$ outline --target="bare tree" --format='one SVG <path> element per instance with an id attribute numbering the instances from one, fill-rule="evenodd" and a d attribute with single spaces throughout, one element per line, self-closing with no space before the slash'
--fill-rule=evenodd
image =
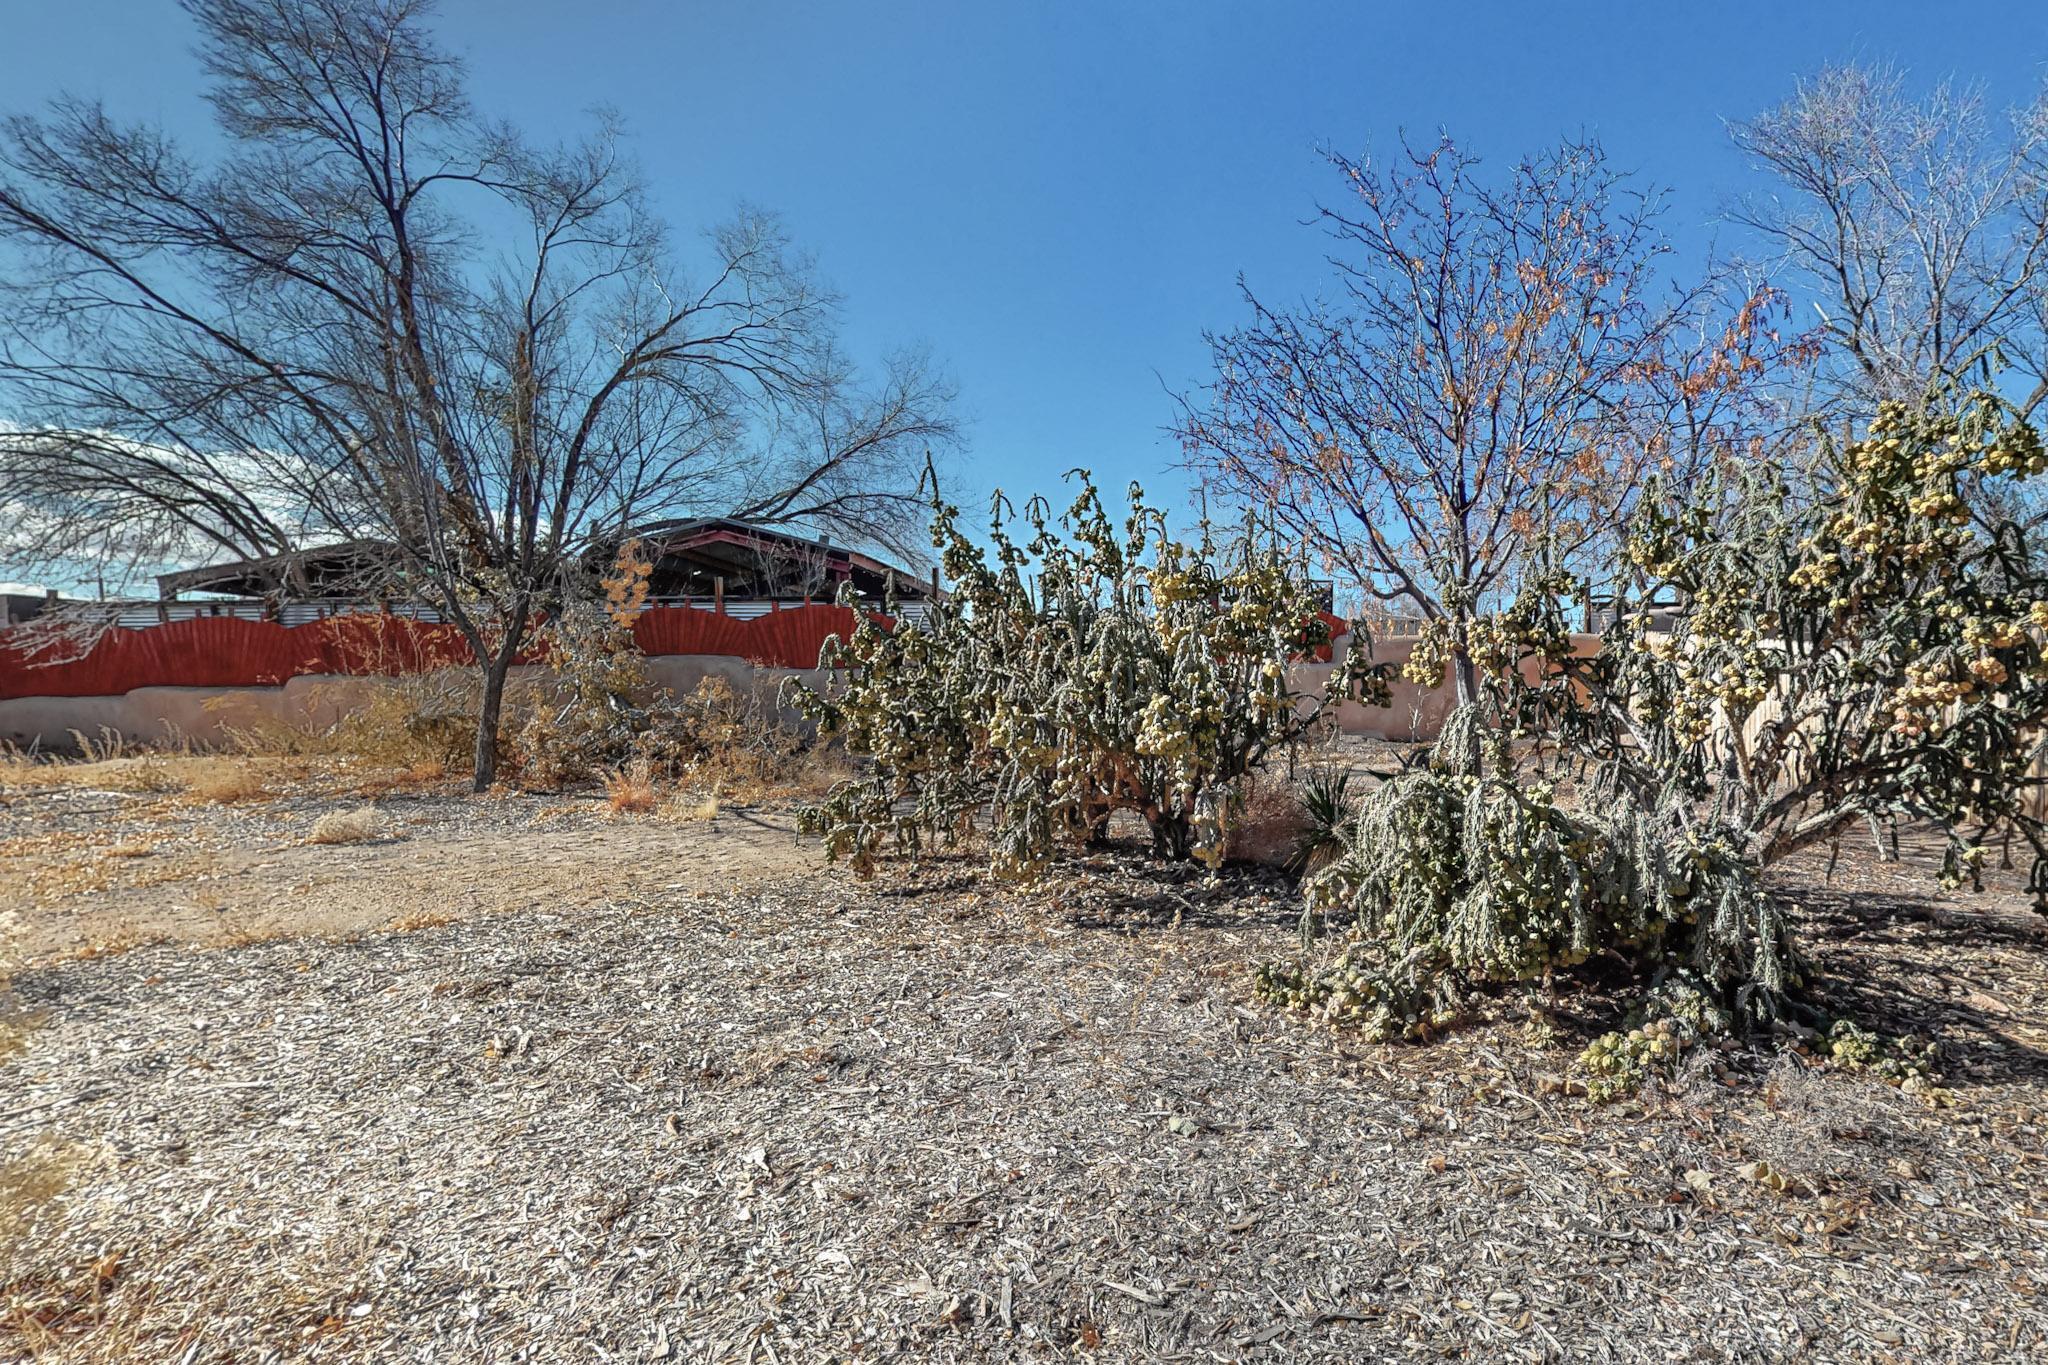
<path id="1" fill-rule="evenodd" d="M 1995 346 L 2019 384 L 2012 395 L 2029 417 L 2048 396 L 2048 92 L 2001 118 L 1987 112 L 1981 92 L 1943 83 L 1915 101 L 1893 68 L 1851 66 L 1824 68 L 1781 105 L 1732 130 L 1736 145 L 1777 182 L 1772 191 L 1744 200 L 1731 215 L 1758 234 L 1774 258 L 1769 268 L 1781 284 L 1813 302 L 1838 365 L 1830 366 L 1836 397 L 1915 401 Z"/>
<path id="2" fill-rule="evenodd" d="M 1267 511 L 1330 569 L 1385 603 L 1403 604 L 1448 628 L 1460 697 L 1475 692 L 1466 631 L 1489 597 L 1511 589 L 1543 547 L 1555 563 L 1569 564 L 1608 537 L 1646 476 L 1739 445 L 1732 419 L 1771 345 L 1768 294 L 1748 299 L 1710 326 L 1712 295 L 1704 289 L 1656 303 L 1656 196 L 1632 189 L 1595 144 L 1569 141 L 1488 181 L 1477 160 L 1447 139 L 1423 151 L 1406 145 L 1389 165 L 1331 156 L 1352 191 L 1345 205 L 1321 209 L 1338 288 L 1335 299 L 1273 307 L 1245 288 L 1253 319 L 1238 330 L 1208 336 L 1217 377 L 1204 393 L 1183 403 L 1179 430 L 1190 465 L 1210 483 Z"/>
<path id="3" fill-rule="evenodd" d="M 18 425 L 0 439 L 0 478 L 43 518 L 43 551 L 204 544 L 255 556 L 343 536 L 395 546 L 387 572 L 461 629 L 484 672 L 474 777 L 479 790 L 493 781 L 503 686 L 537 615 L 556 602 L 585 553 L 653 514 L 735 513 L 901 544 L 918 515 L 913 492 L 925 447 L 952 438 L 948 391 L 917 356 L 896 359 L 876 391 L 865 391 L 833 339 L 837 303 L 767 215 L 747 212 L 707 236 L 699 270 L 684 270 L 608 118 L 577 144 L 543 147 L 471 110 L 460 63 L 435 46 L 428 0 L 187 0 L 226 153 L 215 165 L 196 162 L 157 129 L 119 126 L 94 102 L 60 100 L 45 117 L 13 116 L 0 137 L 0 406 Z"/>

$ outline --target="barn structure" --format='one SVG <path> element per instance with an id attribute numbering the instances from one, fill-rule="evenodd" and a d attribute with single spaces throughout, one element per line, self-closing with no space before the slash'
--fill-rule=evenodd
<path id="1" fill-rule="evenodd" d="M 749 617 L 773 604 L 832 602 L 843 585 L 850 585 L 859 603 L 879 609 L 887 603 L 925 604 L 942 594 L 935 579 L 891 564 L 850 547 L 729 518 L 688 518 L 652 522 L 629 533 L 651 565 L 650 596 L 656 604 L 727 607 Z M 231 561 L 158 575 L 159 603 L 181 609 L 157 614 L 162 620 L 197 614 L 247 614 L 267 608 L 278 617 L 373 603 L 431 620 L 431 609 L 408 603 L 388 570 L 396 559 L 388 543 L 355 539 L 267 558 Z M 613 544 L 594 550 L 589 570 L 599 575 L 617 548 Z M 130 613 L 148 614 L 154 604 L 137 604 Z"/>
<path id="2" fill-rule="evenodd" d="M 53 629 L 50 611 L 32 625 L 0 630 L 0 739 L 28 744 L 102 726 L 144 738 L 173 729 L 186 734 L 223 691 L 265 707 L 285 701 L 274 696 L 344 679 L 394 675 L 469 662 L 469 649 L 455 628 L 393 580 L 387 547 L 372 541 L 347 541 L 277 557 L 221 563 L 163 574 L 157 599 L 75 607 L 61 616 L 80 622 L 80 629 Z M 935 578 L 848 547 L 731 519 L 705 518 L 654 522 L 634 534 L 651 569 L 649 598 L 630 628 L 656 679 L 685 691 L 710 672 L 742 680 L 757 673 L 814 670 L 827 637 L 850 635 L 862 612 L 915 622 L 943 597 Z M 854 605 L 838 605 L 841 587 L 851 588 Z"/>

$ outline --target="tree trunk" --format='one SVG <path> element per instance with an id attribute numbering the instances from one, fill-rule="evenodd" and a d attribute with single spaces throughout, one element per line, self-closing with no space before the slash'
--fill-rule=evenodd
<path id="1" fill-rule="evenodd" d="M 1453 615 L 1450 632 L 1452 649 L 1451 672 L 1453 677 L 1456 702 L 1461 706 L 1477 701 L 1479 690 L 1476 668 L 1469 651 L 1469 621 L 1462 615 Z"/>
<path id="2" fill-rule="evenodd" d="M 512 659 L 511 650 L 501 650 L 487 662 L 485 669 L 483 690 L 475 742 L 473 776 L 473 792 L 480 793 L 487 791 L 495 781 L 498 758 L 498 731 L 505 688 Z"/>
<path id="3" fill-rule="evenodd" d="M 498 733 L 505 691 L 510 669 L 518 658 L 530 621 L 528 600 L 521 595 L 505 617 L 505 633 L 495 653 L 485 653 L 481 633 L 470 634 L 471 649 L 484 663 L 484 687 L 479 713 L 474 755 L 473 792 L 486 792 L 496 780 L 498 757 Z"/>
<path id="4" fill-rule="evenodd" d="M 1452 671 L 1455 683 L 1456 700 L 1460 705 L 1468 704 L 1476 700 L 1478 693 L 1478 685 L 1475 665 L 1471 657 L 1461 645 L 1454 650 Z"/>

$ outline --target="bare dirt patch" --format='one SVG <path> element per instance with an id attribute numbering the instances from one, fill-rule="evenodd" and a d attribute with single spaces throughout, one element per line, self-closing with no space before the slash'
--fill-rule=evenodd
<path id="1" fill-rule="evenodd" d="M 0 913 L 19 916 L 20 951 L 28 960 L 125 950 L 155 941 L 215 947 L 292 935 L 346 935 L 430 915 L 448 919 L 540 907 L 563 909 L 678 891 L 725 889 L 810 866 L 786 810 L 716 805 L 690 793 L 665 793 L 650 812 L 621 814 L 608 809 L 603 791 L 566 795 L 509 793 L 483 798 L 337 774 L 309 765 L 248 764 L 222 779 L 213 767 L 204 776 L 238 793 L 233 801 L 213 800 L 188 788 L 125 790 L 80 781 L 0 791 Z M 368 839 L 327 841 L 336 822 L 363 821 L 365 785 L 375 792 L 376 827 Z"/>

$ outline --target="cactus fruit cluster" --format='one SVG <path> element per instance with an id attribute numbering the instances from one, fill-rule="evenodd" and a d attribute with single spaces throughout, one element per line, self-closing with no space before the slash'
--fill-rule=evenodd
<path id="1" fill-rule="evenodd" d="M 1349 650 L 1324 685 L 1298 687 L 1296 664 L 1331 642 L 1330 626 L 1297 563 L 1252 521 L 1223 536 L 1205 521 L 1194 541 L 1178 539 L 1133 484 L 1127 516 L 1117 523 L 1084 473 L 1076 499 L 1062 515 L 1035 498 L 1022 511 L 1023 538 L 1000 495 L 985 548 L 960 529 L 958 508 L 934 499 L 933 539 L 951 591 L 915 629 L 865 617 L 848 640 L 827 642 L 825 683 L 796 689 L 793 699 L 824 736 L 840 741 L 867 769 L 801 815 L 805 828 L 820 835 L 830 856 L 866 873 L 887 852 L 913 855 L 981 832 L 997 873 L 1026 878 L 1043 869 L 1061 846 L 1100 840 L 1117 810 L 1142 815 L 1160 856 L 1219 861 L 1239 784 L 1273 749 L 1304 736 L 1345 696 L 1385 697 L 1383 675 Z"/>
<path id="2" fill-rule="evenodd" d="M 1916 1035 L 1888 1035 L 1846 1019 L 1835 1020 L 1810 1048 L 1825 1061 L 1846 1070 L 1867 1073 L 1907 1093 L 1933 1100 L 1943 1097 L 1938 1046 L 1932 1039 Z"/>
<path id="3" fill-rule="evenodd" d="M 1586 1077 L 1587 1096 L 1597 1101 L 1609 1101 L 1637 1091 L 1651 1074 L 1670 1074 L 1699 1039 L 1698 1031 L 1679 1020 L 1667 1015 L 1621 1031 L 1610 1032 L 1593 1040 L 1580 1055 L 1579 1066 Z"/>

